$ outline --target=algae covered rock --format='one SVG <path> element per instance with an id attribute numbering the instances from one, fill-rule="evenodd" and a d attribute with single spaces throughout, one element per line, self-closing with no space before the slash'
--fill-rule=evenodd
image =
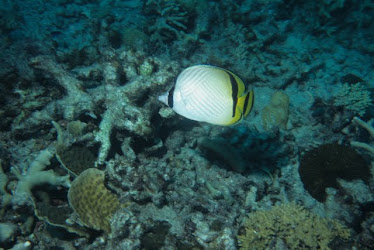
<path id="1" fill-rule="evenodd" d="M 288 95 L 281 91 L 276 91 L 272 96 L 270 102 L 262 111 L 262 116 L 261 114 L 263 125 L 267 131 L 275 128 L 286 129 L 289 113 L 289 99 Z"/>

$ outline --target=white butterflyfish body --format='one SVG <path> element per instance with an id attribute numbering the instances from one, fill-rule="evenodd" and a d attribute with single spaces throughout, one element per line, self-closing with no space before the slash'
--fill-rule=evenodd
<path id="1" fill-rule="evenodd" d="M 175 85 L 167 92 L 159 97 L 159 100 L 163 102 L 173 109 L 177 113 L 189 119 L 219 125 L 229 125 L 236 124 L 249 114 L 253 106 L 254 94 L 252 90 L 247 91 L 244 83 L 237 75 L 227 70 L 218 67 L 207 65 L 196 65 L 183 70 L 177 78 Z"/>

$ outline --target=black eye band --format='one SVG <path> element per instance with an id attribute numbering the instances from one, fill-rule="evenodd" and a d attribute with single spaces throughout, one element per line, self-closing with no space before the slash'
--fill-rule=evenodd
<path id="1" fill-rule="evenodd" d="M 168 106 L 171 108 L 173 108 L 173 96 L 175 87 L 173 86 L 170 90 L 168 94 Z"/>

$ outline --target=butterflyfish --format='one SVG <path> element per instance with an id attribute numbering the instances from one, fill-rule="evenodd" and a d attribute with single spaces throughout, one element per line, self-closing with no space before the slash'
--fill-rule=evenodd
<path id="1" fill-rule="evenodd" d="M 254 98 L 253 90 L 247 90 L 246 86 L 238 76 L 230 71 L 218 67 L 207 65 L 196 65 L 187 68 L 180 73 L 173 87 L 167 92 L 157 98 L 167 105 L 180 115 L 192 120 L 209 123 L 217 125 L 232 125 L 237 123 L 249 114 L 253 106 Z"/>

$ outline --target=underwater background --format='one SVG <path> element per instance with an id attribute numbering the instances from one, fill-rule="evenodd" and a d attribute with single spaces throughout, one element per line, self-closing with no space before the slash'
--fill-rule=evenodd
<path id="1" fill-rule="evenodd" d="M 374 0 L 323 0 L 319 1 L 275 0 L 240 0 L 224 1 L 202 0 L 139 0 L 135 1 L 61 0 L 40 1 L 22 0 L 0 0 L 0 244 L 1 249 L 293 249 L 374 249 L 374 114 L 373 101 L 374 79 Z M 157 97 L 171 89 L 182 69 L 199 63 L 217 66 L 238 74 L 255 94 L 252 112 L 237 125 L 219 126 L 187 119 L 159 101 Z"/>

